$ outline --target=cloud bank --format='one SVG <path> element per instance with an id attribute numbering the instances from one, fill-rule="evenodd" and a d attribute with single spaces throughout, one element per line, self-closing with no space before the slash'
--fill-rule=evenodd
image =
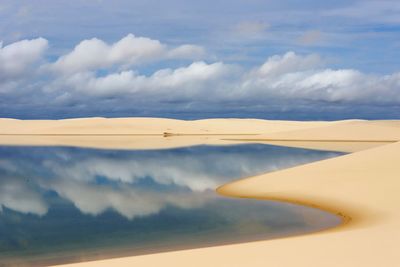
<path id="1" fill-rule="evenodd" d="M 128 110 L 133 107 L 151 112 L 153 108 L 169 110 L 182 108 L 189 110 L 194 106 L 202 108 L 212 105 L 224 112 L 224 105 L 238 108 L 264 106 L 267 110 L 271 102 L 278 103 L 294 108 L 301 103 L 339 105 L 400 105 L 400 73 L 382 74 L 371 74 L 348 68 L 330 68 L 327 61 L 316 54 L 300 54 L 290 51 L 281 55 L 274 55 L 267 58 L 263 64 L 250 68 L 244 68 L 236 64 L 219 61 L 208 62 L 207 58 L 211 58 L 201 46 L 188 44 L 173 47 L 152 39 L 130 34 L 111 44 L 95 38 L 82 41 L 71 50 L 52 61 L 44 57 L 49 42 L 42 38 L 19 41 L 0 48 L 0 93 L 3 97 L 0 104 L 4 108 L 28 102 L 25 107 L 29 110 L 29 105 L 40 107 L 48 103 L 55 109 L 59 107 L 65 109 L 78 107 L 84 117 L 87 110 L 95 111 L 98 106 L 114 109 L 115 105 Z M 172 66 L 167 68 L 156 68 L 165 65 Z"/>
<path id="2" fill-rule="evenodd" d="M 82 41 L 70 52 L 60 57 L 55 63 L 51 64 L 51 68 L 62 73 L 74 73 L 91 70 L 95 70 L 110 67 L 117 65 L 120 67 L 127 67 L 150 61 L 158 61 L 167 58 L 177 59 L 182 58 L 187 58 L 192 59 L 200 56 L 205 53 L 201 47 L 193 45 L 183 45 L 171 49 L 159 41 L 144 37 L 137 37 L 132 34 L 129 34 L 113 44 L 109 44 L 96 38 Z"/>

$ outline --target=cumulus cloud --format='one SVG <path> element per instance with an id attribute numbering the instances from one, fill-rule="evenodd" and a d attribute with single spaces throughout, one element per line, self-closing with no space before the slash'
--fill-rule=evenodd
<path id="1" fill-rule="evenodd" d="M 120 40 L 110 45 L 100 39 L 94 38 L 89 40 L 85 40 L 81 42 L 69 53 L 60 57 L 50 68 L 65 73 L 73 73 L 110 67 L 117 65 L 124 67 L 138 64 L 149 61 L 156 61 L 165 58 L 188 58 L 190 59 L 199 57 L 204 54 L 204 48 L 193 45 L 185 45 L 170 49 L 159 41 L 144 37 L 139 37 L 129 34 Z"/>
<path id="2" fill-rule="evenodd" d="M 283 98 L 312 100 L 334 102 L 340 101 L 349 103 L 353 102 L 376 103 L 400 103 L 399 73 L 381 76 L 377 75 L 367 74 L 351 69 L 340 69 L 336 70 L 321 67 L 322 63 L 317 55 L 300 56 L 290 52 L 282 56 L 275 56 L 270 58 L 250 76 L 244 82 L 243 87 L 247 92 L 256 91 L 260 95 L 278 96 Z"/>
<path id="3" fill-rule="evenodd" d="M 179 47 L 170 50 L 167 54 L 168 58 L 181 58 L 194 59 L 198 59 L 203 57 L 207 54 L 204 48 L 200 46 L 195 45 L 185 44 L 186 45 L 177 46 Z"/>
<path id="4" fill-rule="evenodd" d="M 210 64 L 201 61 L 192 63 L 188 66 L 175 69 L 162 69 L 157 71 L 150 76 L 141 75 L 134 71 L 130 70 L 114 73 L 102 77 L 98 77 L 92 72 L 83 72 L 61 78 L 51 85 L 51 90 L 68 87 L 72 89 L 89 95 L 106 96 L 141 93 L 148 94 L 160 93 L 174 95 L 179 97 L 188 96 L 193 97 L 196 93 L 202 93 L 202 89 L 207 85 L 212 86 L 218 83 L 233 71 L 233 68 L 220 62 Z"/>
<path id="5" fill-rule="evenodd" d="M 40 38 L 35 39 L 18 41 L 5 46 L 0 41 L 0 83 L 3 82 L 8 81 L 13 79 L 14 81 L 20 79 L 32 66 L 35 63 L 42 58 L 43 54 L 47 48 L 48 44 L 47 40 Z"/>
<path id="6" fill-rule="evenodd" d="M 323 64 L 319 56 L 315 54 L 303 56 L 298 55 L 293 52 L 289 52 L 283 55 L 276 55 L 271 57 L 262 65 L 257 69 L 257 73 L 261 76 L 270 76 L 268 77 L 278 76 L 290 73 L 294 73 L 319 67 Z"/>
<path id="7" fill-rule="evenodd" d="M 291 51 L 283 54 L 270 56 L 266 61 L 258 66 L 246 69 L 232 63 L 196 61 L 173 61 L 179 58 L 190 59 L 200 55 L 206 56 L 203 48 L 193 45 L 184 45 L 172 47 L 152 39 L 129 35 L 110 45 L 99 39 L 84 40 L 70 52 L 51 62 L 46 62 L 41 58 L 48 45 L 45 39 L 24 40 L 2 47 L 0 51 L 0 90 L 2 94 L 2 110 L 15 107 L 9 103 L 22 103 L 26 106 L 28 101 L 37 107 L 49 104 L 57 108 L 79 107 L 79 116 L 85 116 L 88 108 L 95 115 L 100 106 L 103 110 L 120 109 L 133 109 L 146 110 L 149 115 L 153 108 L 169 110 L 175 105 L 190 111 L 194 106 L 202 108 L 212 105 L 222 113 L 227 106 L 236 109 L 245 109 L 249 112 L 255 107 L 268 107 L 270 103 L 289 103 L 290 108 L 295 108 L 297 103 L 307 101 L 316 105 L 323 103 L 333 105 L 337 103 L 352 106 L 356 103 L 379 106 L 385 104 L 395 105 L 400 103 L 400 73 L 372 74 L 353 69 L 330 68 L 325 60 L 316 54 L 299 54 Z M 143 63 L 151 61 L 164 63 L 172 59 L 171 67 L 155 69 L 153 65 L 149 70 L 143 71 Z M 31 71 L 35 65 L 42 71 Z M 15 89 L 29 88 L 24 95 L 22 90 Z"/>

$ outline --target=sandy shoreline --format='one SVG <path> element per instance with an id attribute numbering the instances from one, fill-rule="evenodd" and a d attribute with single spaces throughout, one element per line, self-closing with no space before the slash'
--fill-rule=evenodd
<path id="1" fill-rule="evenodd" d="M 220 187 L 217 192 L 227 196 L 279 200 L 305 204 L 341 214 L 351 219 L 346 225 L 331 231 L 297 237 L 180 251 L 73 264 L 68 266 L 250 266 L 365 266 L 400 266 L 400 261 L 397 256 L 400 239 L 400 213 L 398 203 L 400 203 L 400 163 L 400 121 L 369 121 L 353 120 L 333 122 L 308 122 L 223 119 L 188 121 L 148 118 L 128 119 L 109 119 L 95 118 L 54 121 L 23 121 L 8 119 L 0 119 L 0 145 L 64 145 L 103 148 L 127 148 L 144 149 L 167 148 L 200 144 L 222 144 L 256 142 L 317 149 L 327 149 L 354 153 L 339 157 L 236 181 Z M 164 137 L 165 132 L 178 135 Z M 122 137 L 114 134 L 127 134 Z M 132 136 L 140 133 L 144 136 Z M 89 134 L 99 135 L 94 137 Z"/>

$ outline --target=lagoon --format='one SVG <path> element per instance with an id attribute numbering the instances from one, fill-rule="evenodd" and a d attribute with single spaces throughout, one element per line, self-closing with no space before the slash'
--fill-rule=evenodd
<path id="1" fill-rule="evenodd" d="M 258 144 L 221 146 L 199 146 L 159 150 L 111 150 L 70 147 L 38 147 L 0 146 L 0 262 L 6 264 L 31 265 L 43 265 L 158 252 L 266 239 L 307 233 L 332 227 L 340 223 L 340 218 L 326 212 L 306 207 L 279 202 L 229 198 L 218 196 L 215 192 L 215 188 L 229 181 L 327 158 L 338 156 L 343 153 L 300 149 Z"/>

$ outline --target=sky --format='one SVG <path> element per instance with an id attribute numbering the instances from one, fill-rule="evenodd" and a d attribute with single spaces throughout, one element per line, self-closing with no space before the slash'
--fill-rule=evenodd
<path id="1" fill-rule="evenodd" d="M 195 119 L 218 117 L 313 120 L 358 119 L 400 119 L 400 1 L 339 0 L 333 1 L 303 0 L 266 0 L 194 1 L 78 0 L 62 1 L 38 0 L 34 1 L 0 0 L 0 117 L 27 119 L 53 119 L 83 117 L 125 117 L 129 116 Z"/>

